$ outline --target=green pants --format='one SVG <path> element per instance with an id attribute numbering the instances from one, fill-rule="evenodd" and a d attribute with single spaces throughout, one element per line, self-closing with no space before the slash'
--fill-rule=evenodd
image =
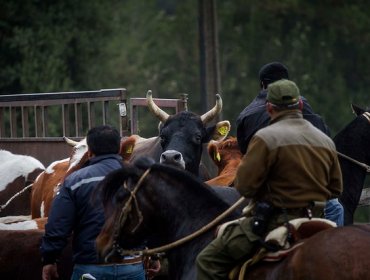
<path id="1" fill-rule="evenodd" d="M 259 237 L 252 232 L 251 221 L 251 216 L 240 221 L 239 223 L 230 225 L 226 228 L 222 235 L 215 239 L 199 253 L 196 260 L 197 270 L 197 280 L 207 280 L 228 279 L 229 272 L 237 265 L 251 258 L 260 246 Z M 278 215 L 273 217 L 271 222 L 269 223 L 268 230 L 271 230 L 282 224 L 288 220 L 298 218 L 300 215 Z"/>

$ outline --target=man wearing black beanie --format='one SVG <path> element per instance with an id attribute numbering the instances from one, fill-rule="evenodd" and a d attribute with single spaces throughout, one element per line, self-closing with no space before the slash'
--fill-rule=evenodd
<path id="1" fill-rule="evenodd" d="M 265 109 L 268 85 L 276 81 L 283 79 L 289 79 L 289 75 L 288 68 L 283 63 L 275 61 L 266 64 L 262 66 L 259 72 L 259 77 L 261 90 L 255 98 L 239 115 L 236 121 L 237 139 L 240 150 L 242 154 L 246 153 L 250 141 L 253 135 L 260 129 L 269 125 L 270 117 Z M 304 97 L 300 96 L 303 102 L 302 114 L 303 112 L 303 118 L 310 122 L 317 128 L 329 136 L 330 134 L 328 127 L 320 116 L 314 112 L 312 108 Z M 343 208 L 337 199 L 329 200 L 325 209 L 325 217 L 337 223 L 338 226 L 343 225 Z"/>
<path id="2" fill-rule="evenodd" d="M 259 72 L 259 77 L 261 90 L 254 100 L 240 113 L 236 121 L 237 131 L 237 141 L 242 154 L 245 154 L 249 143 L 256 131 L 268 125 L 270 120 L 270 118 L 265 109 L 265 106 L 267 93 L 266 89 L 269 84 L 282 79 L 289 79 L 288 68 L 283 64 L 279 62 L 273 62 L 263 65 Z M 313 125 L 328 135 L 330 134 L 328 128 L 321 117 L 317 114 L 314 113 L 306 98 L 302 97 L 303 105 L 303 114 L 304 118 L 311 122 Z"/>

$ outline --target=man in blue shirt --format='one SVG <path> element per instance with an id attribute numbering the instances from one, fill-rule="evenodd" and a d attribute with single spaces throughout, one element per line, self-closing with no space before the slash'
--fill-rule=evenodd
<path id="1" fill-rule="evenodd" d="M 124 279 L 130 279 L 145 280 L 145 273 L 141 258 L 122 259 L 119 263 L 102 264 L 97 255 L 95 240 L 102 228 L 105 220 L 104 211 L 101 201 L 97 198 L 93 201 L 92 196 L 98 184 L 107 174 L 122 167 L 122 158 L 118 155 L 120 147 L 120 135 L 116 129 L 108 125 L 104 125 L 89 129 L 87 136 L 88 154 L 89 160 L 82 168 L 72 173 L 68 176 L 55 196 L 45 229 L 45 233 L 42 240 L 41 251 L 43 264 L 42 279 L 49 280 L 58 277 L 57 268 L 58 259 L 73 231 L 73 256 L 74 268 L 71 280 L 81 280 L 83 275 L 89 279 L 109 279 L 113 280 Z"/>

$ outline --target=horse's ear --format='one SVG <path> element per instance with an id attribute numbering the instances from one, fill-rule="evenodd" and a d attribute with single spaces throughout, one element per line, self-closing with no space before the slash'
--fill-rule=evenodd
<path id="1" fill-rule="evenodd" d="M 351 104 L 352 112 L 358 116 L 363 114 L 365 111 L 365 110 L 354 104 Z"/>

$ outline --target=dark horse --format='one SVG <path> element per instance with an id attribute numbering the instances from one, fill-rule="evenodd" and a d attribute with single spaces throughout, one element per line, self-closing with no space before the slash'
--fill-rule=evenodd
<path id="1" fill-rule="evenodd" d="M 150 248 L 168 244 L 189 235 L 208 224 L 217 216 L 225 211 L 229 206 L 214 191 L 183 171 L 157 164 L 153 164 L 148 174 L 138 183 L 143 171 L 131 165 L 109 174 L 101 184 L 107 218 L 105 225 L 97 241 L 99 251 L 102 257 L 125 248 L 139 247 L 145 240 Z M 265 279 L 267 274 L 274 279 L 370 279 L 367 256 L 370 252 L 370 228 L 350 226 L 322 232 L 309 239 L 295 251 L 294 255 L 280 262 L 263 265 L 257 265 L 249 271 L 257 279 Z M 214 230 L 204 233 L 179 246 L 168 248 L 166 255 L 168 259 L 168 269 L 169 279 L 196 279 L 195 259 L 197 255 L 214 237 Z M 239 218 L 240 212 L 233 212 L 227 219 Z M 111 250 L 114 244 L 117 250 Z"/>
<path id="2" fill-rule="evenodd" d="M 134 199 L 131 212 L 123 228 L 119 233 L 119 246 L 139 247 L 145 240 L 150 247 L 171 243 L 194 232 L 210 222 L 217 216 L 229 208 L 231 203 L 236 201 L 241 196 L 237 195 L 228 202 L 221 198 L 217 192 L 203 183 L 194 176 L 176 168 L 159 164 L 154 164 L 138 189 Z M 130 192 L 121 186 L 126 179 L 127 188 L 132 190 L 143 173 L 143 171 L 127 164 L 125 167 L 108 175 L 101 183 L 107 219 L 104 227 L 98 239 L 98 246 L 104 256 L 112 244 L 113 240 L 115 224 L 119 219 L 122 207 L 122 201 L 126 201 L 130 196 Z M 195 269 L 194 264 L 196 256 L 200 251 L 214 236 L 214 231 L 208 231 L 200 236 L 180 246 L 165 252 L 168 260 L 168 269 L 169 279 L 195 279 Z M 219 187 L 218 191 L 232 192 L 231 196 L 237 194 L 236 189 Z M 241 216 L 239 209 L 231 214 L 228 219 L 235 219 Z M 143 220 L 138 219 L 142 215 Z"/>
<path id="3" fill-rule="evenodd" d="M 339 152 L 357 161 L 365 164 L 370 165 L 370 148 L 367 147 L 370 145 L 370 113 L 354 105 L 352 105 L 353 112 L 356 114 L 356 118 L 354 119 L 334 137 L 334 141 Z M 340 201 L 344 209 L 344 224 L 346 225 L 353 224 L 353 216 L 360 199 L 367 172 L 365 168 L 343 157 L 339 156 L 343 179 L 343 192 L 340 198 Z"/>

